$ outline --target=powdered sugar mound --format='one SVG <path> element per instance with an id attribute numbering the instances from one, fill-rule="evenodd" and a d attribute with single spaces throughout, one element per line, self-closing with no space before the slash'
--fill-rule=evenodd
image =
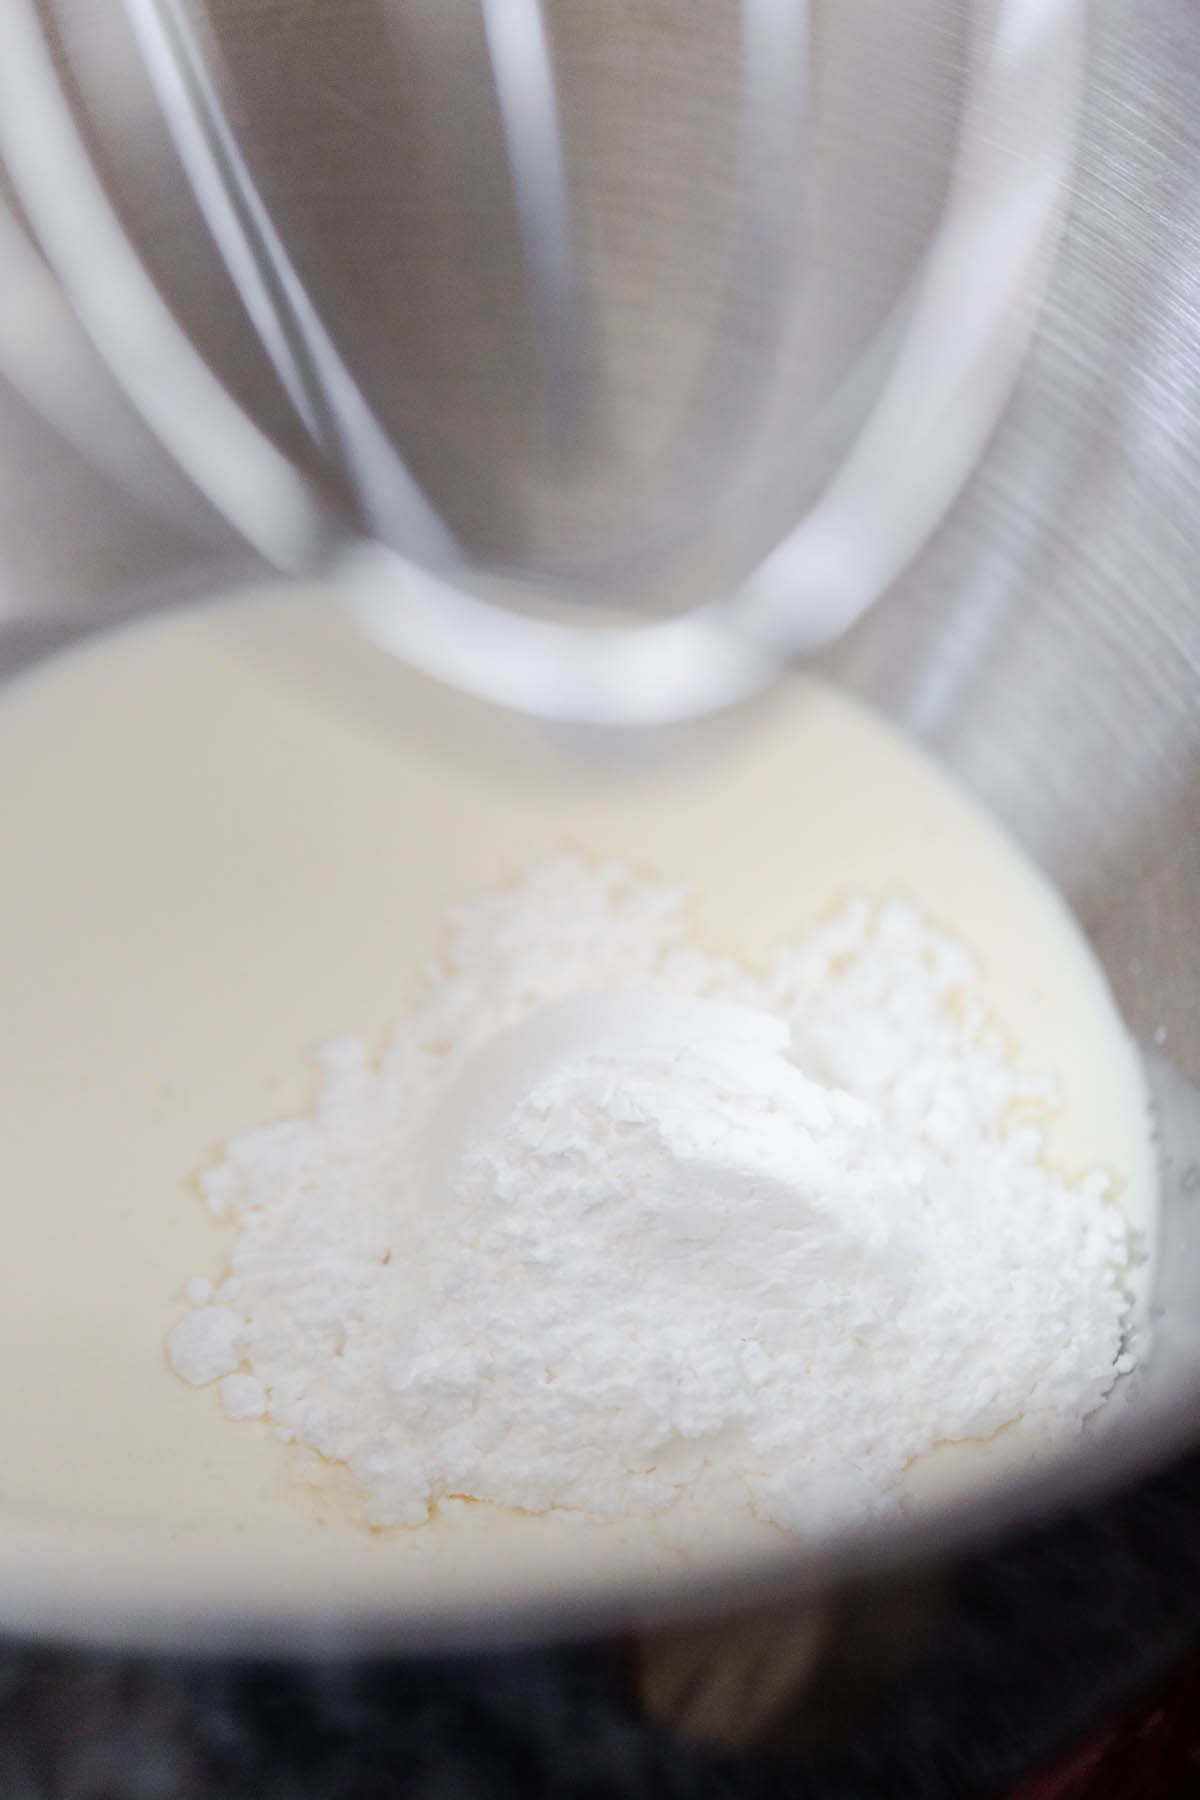
<path id="1" fill-rule="evenodd" d="M 196 1308 L 177 1325 L 168 1337 L 168 1355 L 175 1372 L 192 1385 L 205 1385 L 236 1370 L 241 1362 L 246 1342 L 246 1321 L 229 1307 L 204 1304 Z"/>
<path id="2" fill-rule="evenodd" d="M 1014 1103 L 1047 1098 L 1049 1084 L 1020 1078 L 977 1000 L 970 957 L 906 906 L 855 903 L 777 958 L 763 981 L 684 944 L 684 894 L 637 884 L 623 870 L 562 861 L 452 914 L 449 949 L 377 1071 L 358 1042 L 342 1038 L 321 1053 L 326 1077 L 316 1115 L 235 1138 L 204 1184 L 211 1205 L 239 1224 L 231 1276 L 171 1334 L 170 1356 L 189 1381 L 218 1379 L 232 1417 L 268 1412 L 282 1436 L 350 1466 L 375 1524 L 418 1524 L 443 1496 L 467 1495 L 533 1511 L 559 1506 L 606 1517 L 654 1514 L 676 1502 L 753 1511 L 793 1531 L 813 1530 L 894 1507 L 905 1465 L 936 1443 L 1013 1428 L 1036 1450 L 1075 1432 L 1114 1382 L 1126 1311 L 1124 1225 L 1099 1174 L 1073 1185 L 1043 1165 L 1039 1131 L 1013 1119 Z M 548 1058 L 480 1124 L 442 1185 L 428 1188 L 428 1132 L 445 1101 L 497 1035 L 587 991 L 659 1012 L 625 1042 L 600 1036 Z M 722 1003 L 681 1009 L 672 994 Z"/>

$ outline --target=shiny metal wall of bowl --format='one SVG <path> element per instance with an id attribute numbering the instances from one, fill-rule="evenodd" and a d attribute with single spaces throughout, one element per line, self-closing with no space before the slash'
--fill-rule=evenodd
<path id="1" fill-rule="evenodd" d="M 1069 190 L 1085 62 L 1084 0 L 726 0 L 702 9 L 667 0 L 571 7 L 532 0 L 369 0 L 336 9 L 314 0 L 272 6 L 201 0 L 13 0 L 0 15 L 0 148 L 14 200 L 0 246 L 11 271 L 0 319 L 0 365 L 33 406 L 156 512 L 180 521 L 190 503 L 128 417 L 130 406 L 216 515 L 277 567 L 306 570 L 367 539 L 460 589 L 486 573 L 497 610 L 523 606 L 511 578 L 547 605 L 621 607 L 637 618 L 709 608 L 721 659 L 753 637 L 764 669 L 836 635 L 887 588 L 945 513 L 993 427 L 1034 323 Z M 679 699 L 678 714 L 720 706 L 762 677 L 754 670 Z M 81 325 L 100 354 L 104 376 L 78 340 Z M 490 697 L 520 703 L 520 681 Z M 421 660 L 420 632 L 398 646 Z"/>

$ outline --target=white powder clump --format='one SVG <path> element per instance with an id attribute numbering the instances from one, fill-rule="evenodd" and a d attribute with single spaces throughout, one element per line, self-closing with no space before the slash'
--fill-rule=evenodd
<path id="1" fill-rule="evenodd" d="M 221 1383 L 221 1399 L 227 1416 L 233 1420 L 262 1417 L 267 1410 L 267 1395 L 262 1383 L 253 1376 L 242 1373 L 234 1373 L 226 1376 Z"/>
<path id="2" fill-rule="evenodd" d="M 451 914 L 449 954 L 376 1070 L 359 1042 L 342 1038 L 323 1051 L 324 1085 L 315 1116 L 237 1137 L 204 1183 L 211 1206 L 239 1224 L 231 1276 L 168 1339 L 173 1367 L 193 1383 L 218 1379 L 231 1417 L 270 1416 L 283 1438 L 350 1466 L 375 1525 L 418 1525 L 441 1500 L 462 1495 L 535 1512 L 558 1507 L 607 1519 L 653 1515 L 682 1504 L 708 1516 L 742 1506 L 792 1532 L 814 1532 L 895 1509 L 907 1464 L 937 1444 L 1012 1429 L 1035 1454 L 1076 1431 L 1115 1381 L 1127 1312 L 1125 1227 L 1100 1173 L 1073 1184 L 1043 1164 L 1038 1129 L 1012 1120 L 1014 1103 L 1050 1097 L 1049 1083 L 1020 1077 L 976 998 L 969 955 L 903 904 L 852 903 L 753 979 L 731 962 L 684 947 L 685 894 L 565 860 Z"/>

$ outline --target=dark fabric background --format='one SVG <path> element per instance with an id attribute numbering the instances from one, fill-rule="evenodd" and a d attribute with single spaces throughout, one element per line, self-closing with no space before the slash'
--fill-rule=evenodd
<path id="1" fill-rule="evenodd" d="M 1200 1674 L 1185 1661 L 1200 1641 L 1200 1455 L 1122 1495 L 968 1562 L 948 1582 L 934 1630 L 904 1674 L 859 1703 L 831 1741 L 721 1758 L 681 1745 L 638 1714 L 612 1652 L 593 1646 L 456 1661 L 297 1666 L 142 1660 L 8 1645 L 0 1656 L 0 1800 L 527 1800 L 542 1795 L 574 1800 L 640 1795 L 658 1800 L 781 1800 L 786 1797 L 958 1800 L 1001 1795 L 1032 1769 L 1046 1771 L 1020 1788 L 1020 1800 L 1120 1800 L 1200 1793 L 1196 1727 L 1200 1722 Z"/>

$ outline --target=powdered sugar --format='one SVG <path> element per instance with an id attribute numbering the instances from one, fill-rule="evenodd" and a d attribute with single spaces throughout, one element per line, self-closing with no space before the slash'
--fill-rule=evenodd
<path id="1" fill-rule="evenodd" d="M 248 1419 L 266 1407 L 282 1436 L 351 1466 L 375 1524 L 419 1523 L 442 1496 L 468 1495 L 534 1511 L 556 1506 L 608 1517 L 650 1515 L 681 1501 L 700 1510 L 742 1506 L 797 1532 L 894 1507 L 906 1464 L 936 1443 L 1012 1428 L 1036 1451 L 1075 1431 L 1112 1384 L 1123 1342 L 1125 1229 L 1099 1172 L 1073 1185 L 1042 1164 L 1037 1126 L 1018 1118 L 1049 1098 L 1048 1082 L 1019 1077 L 976 997 L 968 954 L 903 904 L 854 903 L 778 956 L 762 980 L 684 944 L 685 895 L 635 883 L 622 870 L 562 861 L 452 914 L 448 954 L 377 1070 L 353 1038 L 328 1045 L 316 1115 L 235 1138 L 204 1186 L 213 1208 L 239 1224 L 231 1277 L 170 1336 L 173 1366 L 190 1381 L 223 1380 L 227 1411 Z M 489 1100 L 449 1161 L 436 1155 L 439 1113 L 474 1084 Z M 541 1010 L 586 993 L 558 1016 Z"/>

